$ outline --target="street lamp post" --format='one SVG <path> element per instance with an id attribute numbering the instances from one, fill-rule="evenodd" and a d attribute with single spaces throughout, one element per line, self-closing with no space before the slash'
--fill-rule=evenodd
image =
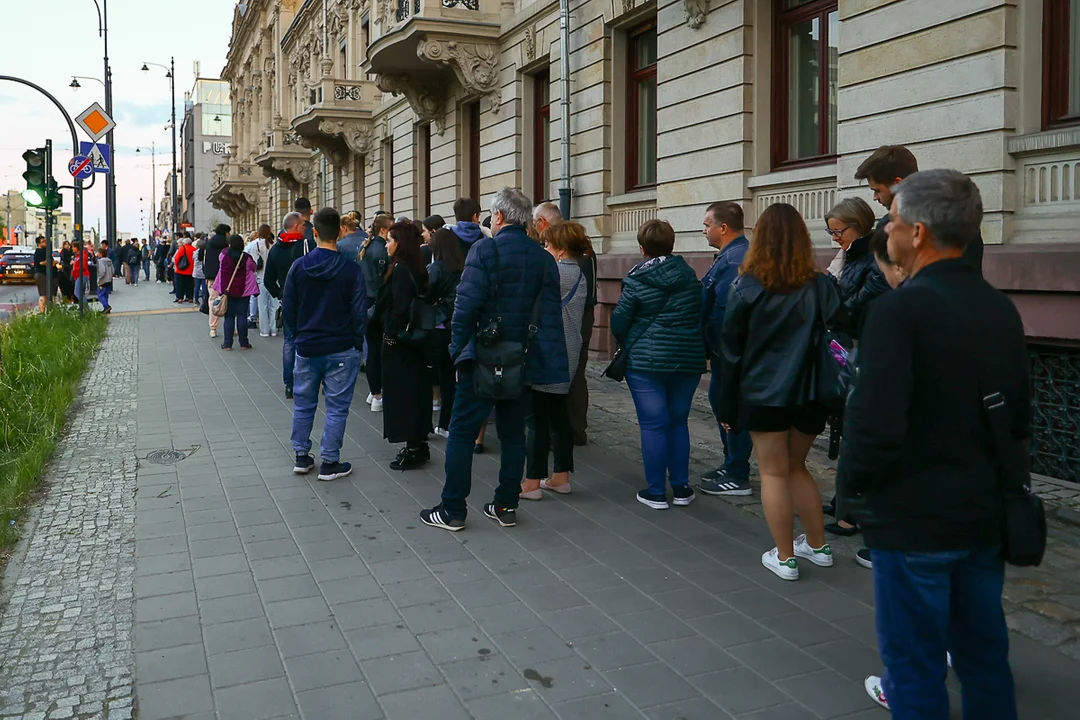
<path id="1" fill-rule="evenodd" d="M 117 219 L 116 206 L 115 153 L 114 132 L 111 128 L 106 136 L 106 142 L 110 150 L 111 166 L 106 181 L 106 237 L 110 243 L 110 247 L 116 247 L 116 225 Z M 105 107 L 106 113 L 112 118 L 113 108 L 112 77 L 108 49 L 108 29 L 107 0 L 93 0 L 98 13 L 99 21 L 99 37 L 103 37 L 104 49 L 104 69 Z M 74 77 L 72 88 L 77 86 Z"/>
<path id="2" fill-rule="evenodd" d="M 169 66 L 162 65 L 157 63 L 144 62 L 141 69 L 145 72 L 149 71 L 149 65 L 153 65 L 167 70 L 167 77 L 169 78 L 172 104 L 171 114 L 172 148 L 171 212 L 172 236 L 176 238 L 178 231 L 178 223 L 177 166 L 177 145 L 175 77 L 175 58 L 171 57 Z"/>
<path id="3" fill-rule="evenodd" d="M 150 218 L 151 225 L 156 224 L 156 147 L 153 141 L 151 146 L 152 160 L 152 198 Z M 138 147 L 134 150 L 137 154 L 146 149 L 145 147 Z"/>

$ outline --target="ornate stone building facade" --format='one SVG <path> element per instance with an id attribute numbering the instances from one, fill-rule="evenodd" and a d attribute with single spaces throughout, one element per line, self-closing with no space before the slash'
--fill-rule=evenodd
<path id="1" fill-rule="evenodd" d="M 985 208 L 986 276 L 1018 302 L 1035 349 L 1066 373 L 1080 370 L 1080 203 L 1080 0 L 570 0 L 569 69 L 560 66 L 559 0 L 251 0 L 237 8 L 224 78 L 233 84 L 234 152 L 220 169 L 211 198 L 242 229 L 279 221 L 295 195 L 370 216 L 379 209 L 416 218 L 437 212 L 449 218 L 454 199 L 465 194 L 486 200 L 503 185 L 519 186 L 537 200 L 556 198 L 561 181 L 561 74 L 569 71 L 570 180 L 574 218 L 585 225 L 602 255 L 601 329 L 618 295 L 618 281 L 635 260 L 635 230 L 646 218 L 667 218 L 678 232 L 678 252 L 693 253 L 702 269 L 710 259 L 700 230 L 704 206 L 720 198 L 741 201 L 750 223 L 770 202 L 790 202 L 802 211 L 825 255 L 824 214 L 838 197 L 871 194 L 852 178 L 858 163 L 881 144 L 906 144 L 924 167 L 954 167 L 970 174 L 982 190 Z M 611 351 L 605 332 L 594 335 L 594 353 Z"/>

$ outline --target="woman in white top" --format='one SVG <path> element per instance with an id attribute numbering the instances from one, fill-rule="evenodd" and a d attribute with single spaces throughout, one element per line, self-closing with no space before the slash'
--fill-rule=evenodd
<path id="1" fill-rule="evenodd" d="M 253 322 L 257 316 L 257 323 L 261 337 L 277 336 L 276 316 L 280 301 L 266 292 L 263 283 L 263 274 L 270 248 L 274 243 L 274 234 L 269 224 L 263 224 L 258 229 L 256 238 L 249 242 L 244 251 L 255 260 L 257 269 L 256 276 L 259 293 L 251 298 L 251 305 L 249 315 Z"/>

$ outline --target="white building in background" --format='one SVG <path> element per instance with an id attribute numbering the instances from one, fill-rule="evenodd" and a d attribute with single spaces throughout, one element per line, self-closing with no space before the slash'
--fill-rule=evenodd
<path id="1" fill-rule="evenodd" d="M 181 206 L 181 220 L 195 231 L 212 232 L 211 222 L 223 218 L 222 213 L 214 208 L 207 199 L 212 186 L 214 170 L 231 151 L 232 135 L 232 110 L 228 81 L 198 77 L 191 92 L 186 95 L 183 121 L 181 126 L 183 182 L 180 192 L 183 198 Z"/>

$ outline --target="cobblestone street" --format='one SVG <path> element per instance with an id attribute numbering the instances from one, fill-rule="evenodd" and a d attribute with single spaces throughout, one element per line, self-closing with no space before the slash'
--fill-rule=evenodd
<path id="1" fill-rule="evenodd" d="M 281 394 L 280 339 L 254 337 L 251 352 L 222 353 L 198 312 L 171 312 L 165 287 L 149 285 L 121 292 L 116 311 L 139 310 L 138 315 L 115 317 L 48 475 L 47 489 L 4 580 L 0 643 L 0 717 L 106 719 L 304 718 L 310 720 L 521 719 L 779 720 L 887 718 L 862 691 L 863 676 L 877 672 L 871 574 L 851 561 L 859 538 L 834 544 L 840 562 L 832 569 L 807 568 L 798 583 L 783 583 L 760 567 L 759 554 L 771 544 L 756 498 L 699 498 L 692 506 L 655 513 L 633 500 L 642 478 L 632 404 L 625 387 L 593 377 L 590 445 L 577 451 L 573 495 L 523 506 L 518 528 L 500 529 L 481 515 L 498 469 L 497 438 L 489 434 L 492 451 L 476 459 L 468 529 L 454 536 L 422 525 L 417 512 L 437 501 L 445 442 L 436 438 L 428 467 L 402 474 L 386 468 L 397 450 L 381 440 L 382 417 L 367 410 L 360 381 L 342 455 L 356 467 L 349 479 L 324 484 L 291 473 L 290 405 Z M 1007 598 L 1021 718 L 1072 720 L 1080 703 L 1076 631 L 1080 578 L 1077 530 L 1064 516 L 1053 519 L 1054 542 L 1044 567 L 1022 574 L 1010 570 Z M 695 473 L 715 466 L 719 448 L 712 419 L 699 401 L 691 421 Z M 831 488 L 832 464 L 815 451 L 813 469 L 825 493 Z M 1059 507 L 1069 511 L 1068 488 L 1048 483 Z"/>

